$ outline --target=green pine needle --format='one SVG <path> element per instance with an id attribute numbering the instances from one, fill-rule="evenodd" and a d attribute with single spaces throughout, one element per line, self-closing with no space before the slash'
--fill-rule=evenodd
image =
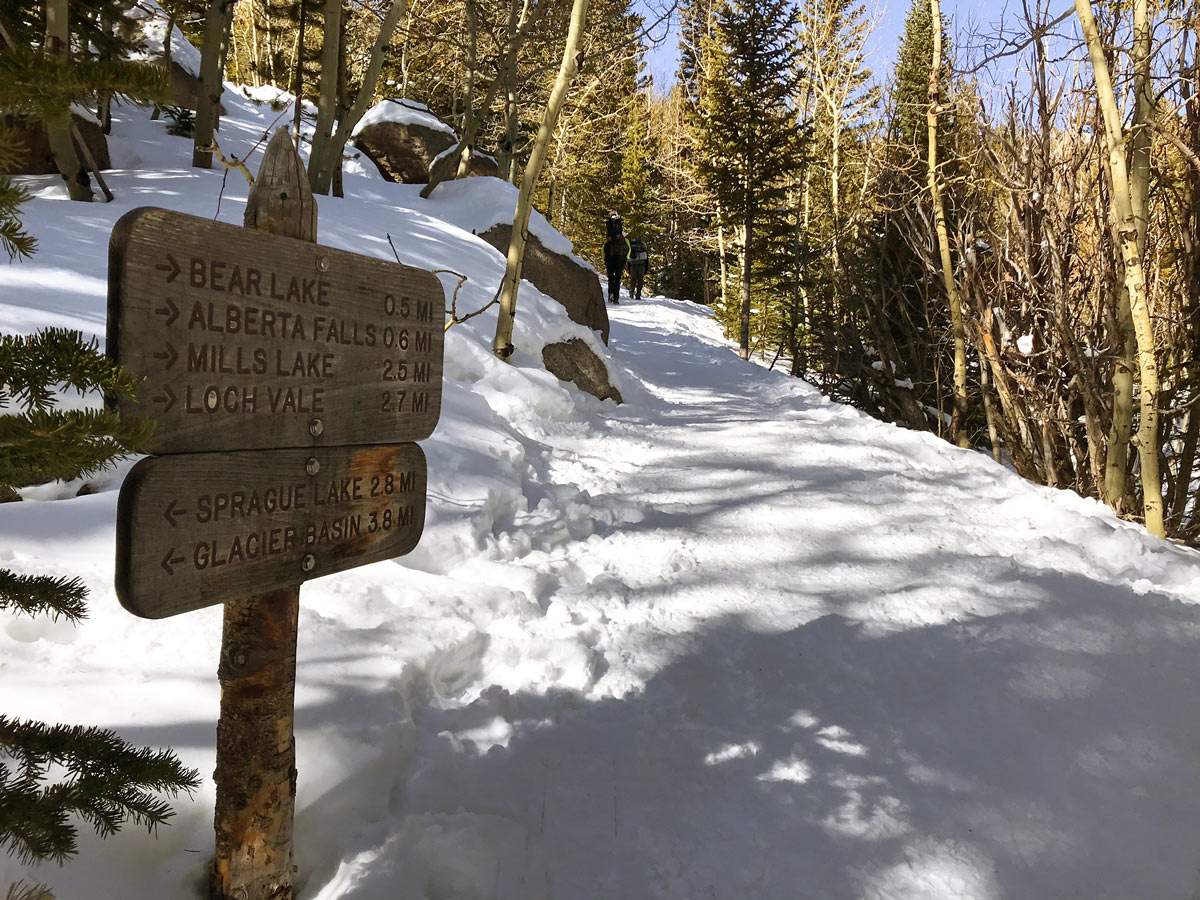
<path id="1" fill-rule="evenodd" d="M 5 895 L 5 900 L 55 900 L 53 893 L 45 885 L 39 884 L 30 885 L 21 881 L 9 885 Z"/>
<path id="2" fill-rule="evenodd" d="M 190 794 L 201 784 L 197 771 L 184 767 L 172 751 L 133 747 L 110 730 L 15 720 L 0 715 L 0 756 L 8 757 L 10 763 L 0 762 L 0 845 L 25 862 L 50 859 L 61 862 L 76 852 L 78 831 L 69 818 L 76 815 L 105 838 L 131 821 L 152 831 L 174 815 L 168 803 L 156 794 L 174 797 L 182 793 Z M 66 773 L 62 779 L 46 785 L 50 767 L 60 767 Z"/>
<path id="3" fill-rule="evenodd" d="M 87 617 L 87 602 L 88 590 L 78 578 L 54 578 L 48 575 L 19 575 L 6 569 L 0 569 L 0 610 L 10 610 L 30 616 L 47 615 L 56 620 L 61 617 L 74 624 Z"/>

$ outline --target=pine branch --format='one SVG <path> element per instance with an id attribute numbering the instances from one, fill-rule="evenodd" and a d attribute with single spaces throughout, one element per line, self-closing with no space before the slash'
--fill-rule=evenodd
<path id="1" fill-rule="evenodd" d="M 33 576 L 19 575 L 7 569 L 0 569 L 0 610 L 10 610 L 32 616 L 47 614 L 56 620 L 61 617 L 72 623 L 76 623 L 86 617 L 87 588 L 80 579 L 55 578 L 51 576 Z"/>
<path id="2" fill-rule="evenodd" d="M 19 880 L 9 886 L 5 895 L 5 900 L 55 900 L 53 893 L 44 885 L 38 884 L 30 885 Z"/>
<path id="3" fill-rule="evenodd" d="M 145 418 L 121 419 L 113 412 L 105 410 L 52 411 L 23 415 L 0 415 L 0 485 L 14 487 L 57 479 L 68 480 L 84 477 L 112 466 L 118 458 L 145 451 L 153 430 L 153 422 Z"/>
<path id="4" fill-rule="evenodd" d="M 172 751 L 133 747 L 109 730 L 14 720 L 0 715 L 0 752 L 13 761 L 13 768 L 0 763 L 0 844 L 23 860 L 64 859 L 76 852 L 77 831 L 68 818 L 76 814 L 104 838 L 114 833 L 130 820 L 152 831 L 174 815 L 168 803 L 155 794 L 191 794 L 201 783 L 197 771 L 184 767 Z M 53 784 L 44 785 L 51 766 L 64 768 L 66 778 Z"/>
<path id="5" fill-rule="evenodd" d="M 151 63 L 44 55 L 26 46 L 0 50 L 0 105 L 10 112 L 44 121 L 59 121 L 73 102 L 84 101 L 99 93 L 120 93 L 142 102 L 165 102 L 170 99 L 170 76 L 163 67 Z"/>
<path id="6" fill-rule="evenodd" d="M 48 328 L 35 334 L 22 336 L 0 335 L 0 407 L 12 397 L 27 410 L 46 410 L 55 404 L 53 386 L 63 384 L 82 394 L 89 390 L 122 396 L 134 396 L 139 382 L 111 360 L 99 353 L 97 339 L 85 341 L 81 332 L 58 328 Z"/>
<path id="7" fill-rule="evenodd" d="M 14 185 L 10 178 L 0 174 L 0 245 L 9 256 L 10 262 L 19 257 L 30 257 L 36 249 L 36 240 L 24 230 L 18 215 L 20 205 L 31 197 L 25 188 Z M 0 173 L 8 172 L 18 164 L 25 151 L 14 130 L 0 125 Z"/>

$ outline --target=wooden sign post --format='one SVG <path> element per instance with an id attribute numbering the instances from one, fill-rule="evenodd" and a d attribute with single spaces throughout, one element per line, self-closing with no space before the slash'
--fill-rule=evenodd
<path id="1" fill-rule="evenodd" d="M 297 772 L 295 766 L 294 705 L 300 581 L 297 577 L 274 590 L 228 601 L 224 606 L 222 641 L 218 670 L 221 696 L 216 745 L 214 830 L 215 849 L 210 876 L 210 900 L 293 900 L 293 830 Z M 278 129 L 269 142 L 258 177 L 248 196 L 244 226 L 283 237 L 316 242 L 317 208 L 302 164 L 285 129 Z"/>
<path id="2" fill-rule="evenodd" d="M 123 605 L 138 615 L 158 618 L 224 602 L 216 756 L 215 852 L 210 877 L 210 900 L 293 900 L 293 828 L 296 775 L 293 727 L 299 588 L 303 580 L 407 553 L 415 547 L 423 526 L 427 475 L 424 454 L 412 441 L 430 436 L 440 413 L 445 298 L 436 276 L 420 270 L 315 245 L 317 210 L 303 167 L 285 128 L 274 133 L 247 203 L 244 229 L 159 209 L 135 209 L 116 223 L 110 244 L 108 353 L 145 383 L 137 401 L 121 401 L 119 412 L 155 418 L 154 457 L 139 461 L 122 485 L 118 506 L 117 593 Z"/>

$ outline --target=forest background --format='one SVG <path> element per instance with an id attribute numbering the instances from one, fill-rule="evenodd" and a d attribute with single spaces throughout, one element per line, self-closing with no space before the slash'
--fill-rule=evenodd
<path id="1" fill-rule="evenodd" d="M 1161 535 L 1197 540 L 1195 461 L 1200 419 L 1192 414 L 1200 289 L 1200 114 L 1196 110 L 1198 19 L 1190 6 L 1174 2 L 1024 3 L 1000 25 L 952 21 L 935 0 L 913 0 L 893 52 L 881 45 L 880 15 L 858 0 L 654 0 L 166 0 L 170 23 L 204 51 L 209 79 L 275 86 L 305 95 L 314 130 L 310 179 L 316 192 L 339 191 L 340 162 L 354 125 L 372 103 L 385 96 L 416 99 L 458 130 L 462 143 L 435 167 L 432 182 L 463 175 L 472 153 L 486 152 L 587 258 L 597 263 L 604 215 L 615 209 L 652 250 L 654 283 L 660 292 L 712 306 L 743 356 L 757 355 L 874 416 L 988 451 L 1032 480 L 1098 498 Z M 135 0 L 4 1 L 8 53 L 101 63 L 137 57 Z M 132 71 L 106 75 L 78 75 L 73 96 L 105 112 L 123 93 L 154 100 L 156 87 Z M 203 98 L 194 118 L 169 109 L 196 136 L 196 165 L 212 165 L 219 107 Z M 669 85 L 649 77 L 646 57 L 656 43 L 678 41 L 678 64 Z M 23 110 L 42 117 L 65 158 L 71 149 L 44 98 Z M 84 162 L 60 166 L 75 199 L 86 199 Z M 18 254 L 17 198 L 11 195 L 7 241 Z"/>

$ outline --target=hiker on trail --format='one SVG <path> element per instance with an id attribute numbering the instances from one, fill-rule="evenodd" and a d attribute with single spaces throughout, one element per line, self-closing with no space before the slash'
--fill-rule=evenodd
<path id="1" fill-rule="evenodd" d="M 644 278 L 648 269 L 648 253 L 643 241 L 635 237 L 628 240 L 629 250 L 628 267 L 630 275 L 630 294 L 633 300 L 641 300 Z"/>
<path id="2" fill-rule="evenodd" d="M 611 212 L 606 223 L 606 240 L 602 250 L 608 278 L 608 298 L 610 304 L 618 304 L 620 284 L 626 260 L 630 253 L 630 245 L 623 232 L 623 224 L 620 216 Z"/>

